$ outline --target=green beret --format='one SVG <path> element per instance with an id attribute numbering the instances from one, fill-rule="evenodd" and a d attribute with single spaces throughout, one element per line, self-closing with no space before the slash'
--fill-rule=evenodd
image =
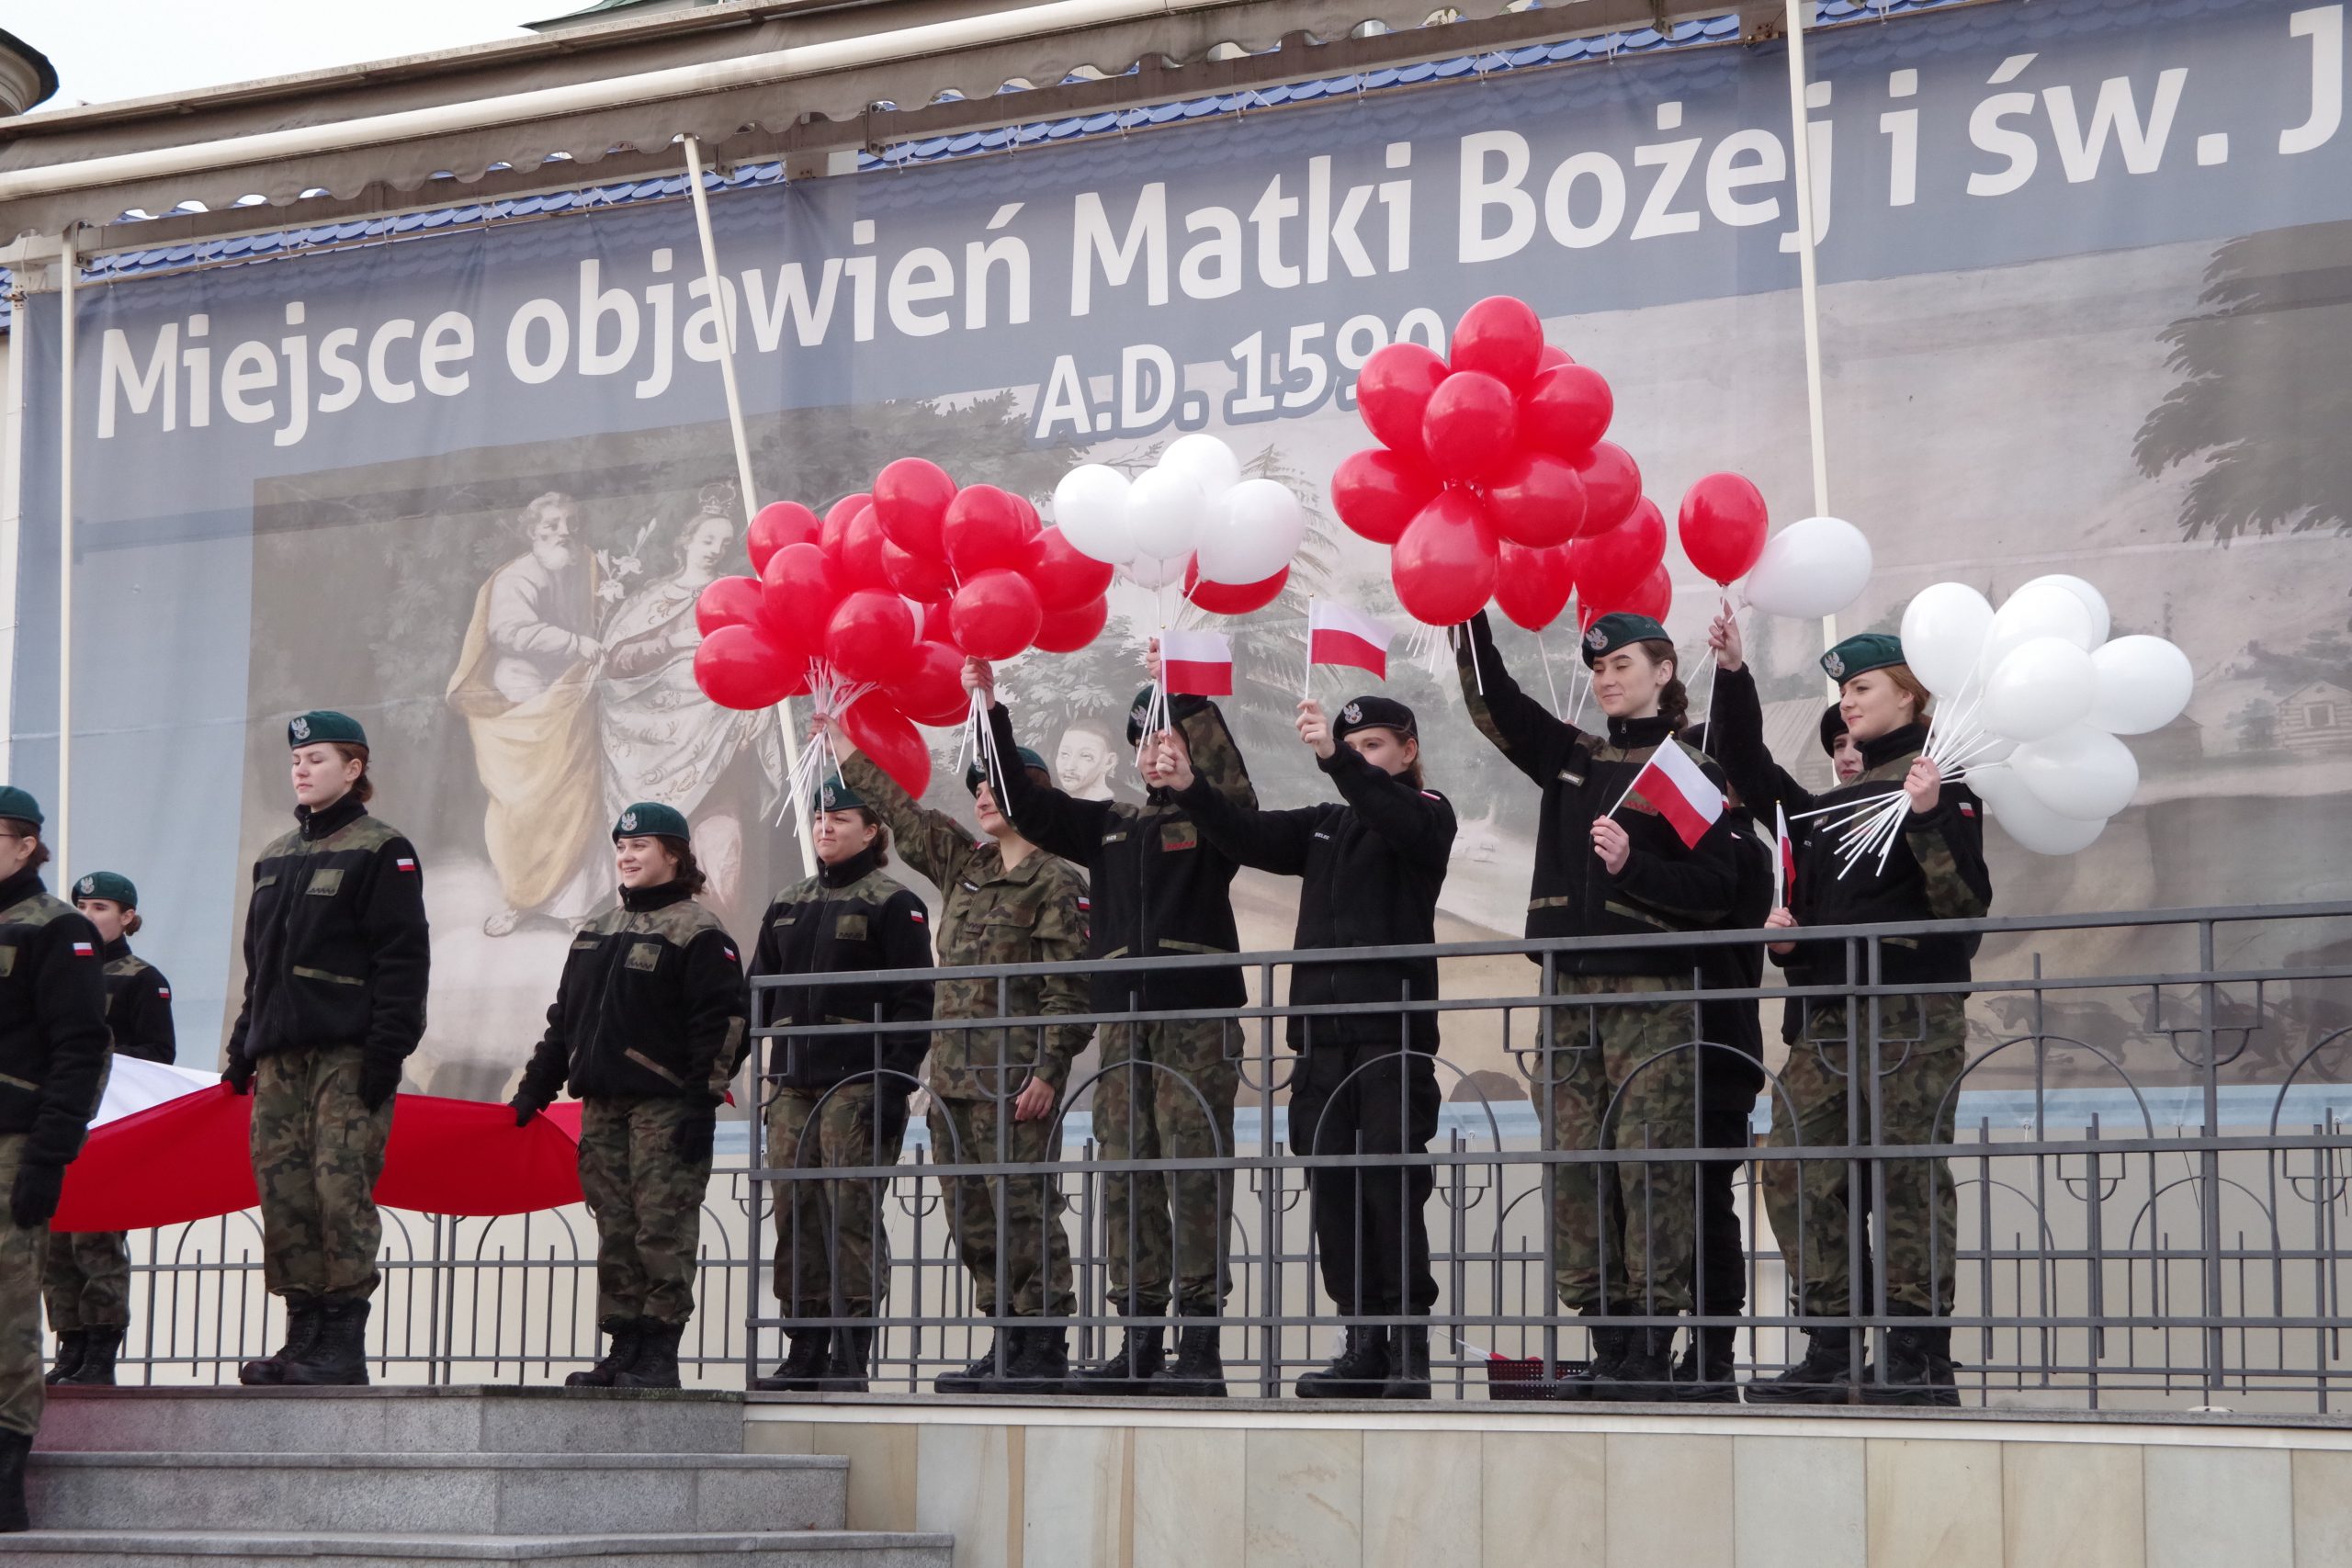
<path id="1" fill-rule="evenodd" d="M 689 826 L 684 815 L 669 805 L 653 802 L 639 802 L 628 807 L 620 815 L 614 825 L 612 836 L 616 841 L 626 837 L 650 836 L 687 840 L 690 837 Z"/>
<path id="2" fill-rule="evenodd" d="M 95 872 L 83 876 L 74 885 L 73 897 L 76 901 L 86 898 L 103 899 L 127 908 L 136 908 L 139 897 L 134 885 L 128 877 L 110 872 Z"/>
<path id="3" fill-rule="evenodd" d="M 1389 728 L 1403 738 L 1417 738 L 1417 722 L 1413 712 L 1407 705 L 1389 697 L 1374 694 L 1351 700 L 1340 710 L 1338 722 L 1333 726 L 1333 739 L 1342 740 L 1357 730 L 1371 728 Z"/>
<path id="4" fill-rule="evenodd" d="M 824 780 L 817 788 L 812 797 L 811 809 L 818 811 L 860 810 L 868 808 L 862 797 L 837 774 Z"/>
<path id="5" fill-rule="evenodd" d="M 0 818 L 28 822 L 38 829 L 44 824 L 45 818 L 38 802 L 30 793 L 13 785 L 0 786 Z"/>
<path id="6" fill-rule="evenodd" d="M 1615 612 L 1599 616 L 1585 633 L 1582 641 L 1583 658 L 1589 668 L 1596 666 L 1601 658 L 1634 643 L 1655 640 L 1671 643 L 1671 638 L 1662 625 L 1652 617 L 1623 612 Z"/>
<path id="7" fill-rule="evenodd" d="M 1866 633 L 1844 639 L 1821 657 L 1819 665 L 1830 678 L 1841 683 L 1869 671 L 1901 665 L 1905 662 L 1899 637 L 1884 633 Z"/>
<path id="8" fill-rule="evenodd" d="M 1131 746 L 1139 745 L 1142 739 L 1144 723 L 1151 705 L 1156 688 L 1155 682 L 1145 684 L 1136 694 L 1128 714 L 1125 731 L 1127 743 Z"/>
<path id="9" fill-rule="evenodd" d="M 1025 770 L 1051 776 L 1048 768 L 1039 753 L 1026 747 L 1016 748 L 1022 766 Z M 976 794 L 979 784 L 987 778 L 983 769 L 976 761 L 966 770 L 965 781 L 967 790 Z"/>
<path id="10" fill-rule="evenodd" d="M 366 734 L 358 722 L 345 714 L 330 710 L 317 710 L 295 716 L 288 724 L 288 738 L 290 750 L 321 743 L 336 743 L 364 747 L 368 745 Z"/>

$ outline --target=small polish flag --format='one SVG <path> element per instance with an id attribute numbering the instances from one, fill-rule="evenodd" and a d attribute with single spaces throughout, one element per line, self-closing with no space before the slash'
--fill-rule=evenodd
<path id="1" fill-rule="evenodd" d="M 73 944 L 73 954 L 77 957 L 85 957 L 94 956 L 95 952 L 93 944 L 87 942 L 75 941 Z"/>
<path id="2" fill-rule="evenodd" d="M 1169 631 L 1161 636 L 1162 667 L 1167 694 L 1224 696 L 1232 694 L 1233 659 L 1229 639 L 1226 634 L 1209 631 Z"/>
<path id="3" fill-rule="evenodd" d="M 416 863 L 413 858 L 401 857 L 395 860 L 396 869 L 404 872 L 413 872 L 416 868 Z"/>
<path id="4" fill-rule="evenodd" d="M 1681 746 L 1670 740 L 1658 746 L 1625 794 L 1638 793 L 1669 822 L 1687 847 L 1695 847 L 1725 809 L 1721 790 L 1708 779 L 1702 769 Z"/>
<path id="5" fill-rule="evenodd" d="M 1310 664 L 1345 666 L 1365 670 L 1385 682 L 1387 650 L 1392 634 L 1388 627 L 1347 604 L 1317 597 L 1309 605 L 1309 660 Z"/>
<path id="6" fill-rule="evenodd" d="M 1784 805 L 1776 803 L 1775 877 L 1773 899 L 1775 908 L 1786 907 L 1794 878 L 1793 845 L 1789 830 Z"/>

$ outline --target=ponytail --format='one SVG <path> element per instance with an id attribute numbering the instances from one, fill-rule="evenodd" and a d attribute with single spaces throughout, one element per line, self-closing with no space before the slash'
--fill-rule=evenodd
<path id="1" fill-rule="evenodd" d="M 1673 645 L 1668 641 L 1654 638 L 1644 640 L 1636 645 L 1643 649 L 1653 668 L 1663 662 L 1672 662 L 1679 672 L 1661 688 L 1658 697 L 1658 714 L 1668 721 L 1673 730 L 1679 731 L 1685 725 L 1690 705 L 1688 691 L 1679 673 L 1679 660 Z"/>

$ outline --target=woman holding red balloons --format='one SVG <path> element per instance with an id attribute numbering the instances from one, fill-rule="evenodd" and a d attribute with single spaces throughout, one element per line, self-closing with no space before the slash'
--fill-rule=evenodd
<path id="1" fill-rule="evenodd" d="M 1634 785 L 1660 748 L 1680 748 L 1684 763 L 1721 788 L 1714 765 L 1677 739 L 1688 703 L 1672 643 L 1656 619 L 1617 612 L 1598 618 L 1581 647 L 1608 733 L 1597 737 L 1561 720 L 1521 691 L 1501 664 L 1485 612 L 1470 617 L 1457 652 L 1458 676 L 1472 718 L 1483 734 L 1543 791 L 1526 932 L 1529 938 L 1647 937 L 1713 927 L 1732 911 L 1739 883 L 1728 814 L 1717 816 L 1691 843 Z M 1591 1398 L 1629 1401 L 1662 1398 L 1672 1381 L 1672 1328 L 1617 1329 L 1605 1320 L 1629 1314 L 1671 1318 L 1691 1309 L 1695 1165 L 1642 1161 L 1630 1168 L 1568 1165 L 1557 1168 L 1554 1209 L 1555 1285 L 1563 1305 L 1594 1320 L 1592 1367 L 1577 1378 Z M 1547 1069 L 1555 1146 L 1565 1149 L 1685 1147 L 1695 1144 L 1692 1005 L 1609 998 L 1551 1009 Z M 1619 998 L 1690 986 L 1695 954 L 1655 945 L 1636 948 L 1585 947 L 1532 957 L 1545 965 L 1552 991 L 1564 997 Z"/>

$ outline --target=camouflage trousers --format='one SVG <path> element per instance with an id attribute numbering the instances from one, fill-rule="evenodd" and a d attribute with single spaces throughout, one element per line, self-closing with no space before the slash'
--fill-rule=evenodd
<path id="1" fill-rule="evenodd" d="M 671 1098 L 594 1097 L 583 1100 L 578 1168 L 584 1200 L 598 1226 L 597 1283 L 599 1318 L 648 1318 L 668 1325 L 684 1325 L 693 1313 L 701 1211 L 710 1177 L 711 1157 L 682 1158 L 674 1147 L 680 1123 L 708 1114 L 702 1106 Z"/>
<path id="2" fill-rule="evenodd" d="M 1228 1020 L 1196 1020 L 1108 1023 L 1100 1030 L 1102 1069 L 1092 1100 L 1092 1123 L 1101 1158 L 1112 1161 L 1211 1158 L 1233 1155 L 1234 1105 L 1238 1085 L 1238 1063 L 1230 1054 L 1236 1032 Z M 1135 1315 L 1163 1315 L 1172 1300 L 1180 1315 L 1216 1316 L 1229 1288 L 1226 1242 L 1231 1219 L 1232 1184 L 1226 1172 L 1201 1170 L 1105 1175 L 1102 1185 L 1111 1296 L 1116 1310 Z"/>
<path id="3" fill-rule="evenodd" d="M 1868 1225 L 1874 1177 L 1883 1199 L 1885 1226 L 1876 1242 L 1884 1265 L 1889 1308 L 1932 1315 L 1950 1312 L 1955 1296 L 1956 1196 L 1947 1160 L 1901 1159 L 1860 1166 L 1858 1186 L 1847 1159 L 1764 1162 L 1765 1197 L 1799 1311 L 1807 1315 L 1840 1315 L 1855 1311 L 1849 1227 Z M 1867 1087 L 1852 1099 L 1849 1139 L 1848 1008 L 1843 1002 L 1813 1003 L 1773 1099 L 1772 1147 L 1950 1143 L 1954 1134 L 1955 1086 L 1965 1065 L 1964 998 L 1880 998 L 1876 1077 L 1869 1073 L 1871 1046 L 1865 999 L 1852 1050 Z M 1871 1138 L 1872 1087 L 1875 1090 L 1879 1136 Z M 1865 1280 L 1870 1276 L 1868 1238 L 1860 1250 Z"/>
<path id="4" fill-rule="evenodd" d="M 1068 1206 L 1054 1171 L 1042 1170 L 1034 1175 L 998 1178 L 940 1176 L 958 1255 L 972 1278 L 976 1311 L 994 1316 L 999 1310 L 999 1269 L 1004 1277 L 1003 1313 L 1014 1317 L 1070 1316 L 1076 1308 L 1065 1215 Z M 1048 1164 L 1061 1157 L 1059 1108 L 1035 1121 L 1013 1120 L 1010 1100 L 933 1098 L 928 1119 L 935 1164 Z"/>
<path id="5" fill-rule="evenodd" d="M 356 1045 L 275 1052 L 257 1060 L 252 1089 L 250 1147 L 263 1224 L 265 1280 L 269 1292 L 284 1297 L 337 1301 L 368 1299 L 378 1288 L 381 1219 L 373 1197 L 394 1112 L 391 1099 L 371 1112 L 360 1100 L 361 1050 Z"/>
<path id="6" fill-rule="evenodd" d="M 25 1134 L 0 1134 L 0 1429 L 29 1436 L 38 1432 L 44 1405 L 46 1366 L 40 1320 L 42 1280 L 50 1235 L 46 1225 L 28 1229 L 16 1225 L 4 1198 L 12 1190 L 26 1141 Z"/>
<path id="7" fill-rule="evenodd" d="M 898 1163 L 905 1128 L 904 1111 L 888 1114 L 876 1138 L 875 1088 L 871 1082 L 851 1082 L 827 1091 L 778 1088 L 766 1111 L 767 1166 L 804 1173 L 775 1183 L 776 1245 L 774 1281 L 776 1297 L 788 1317 L 872 1316 L 888 1293 L 889 1262 L 882 1208 L 889 1197 L 886 1179 L 830 1179 L 814 1173 L 829 1168 L 887 1166 Z"/>
<path id="8" fill-rule="evenodd" d="M 93 1328 L 123 1327 L 129 1324 L 130 1259 L 126 1233 L 52 1233 L 49 1242 L 44 1295 L 51 1328 L 58 1333 Z"/>
<path id="9" fill-rule="evenodd" d="M 1683 1314 L 1691 1308 L 1691 1264 L 1697 1239 L 1695 1161 L 1561 1165 L 1555 1168 L 1553 1205 L 1555 1288 L 1563 1306 L 1588 1314 L 1611 1310 L 1659 1314 Z M 1654 1004 L 1634 1002 L 1557 1007 L 1551 1021 L 1553 1146 L 1562 1150 L 1682 1148 L 1696 1143 L 1694 1118 L 1693 1009 L 1689 1003 Z M 1555 995 L 1589 996 L 1682 988 L 1685 983 L 1657 976 L 1555 975 Z"/>

